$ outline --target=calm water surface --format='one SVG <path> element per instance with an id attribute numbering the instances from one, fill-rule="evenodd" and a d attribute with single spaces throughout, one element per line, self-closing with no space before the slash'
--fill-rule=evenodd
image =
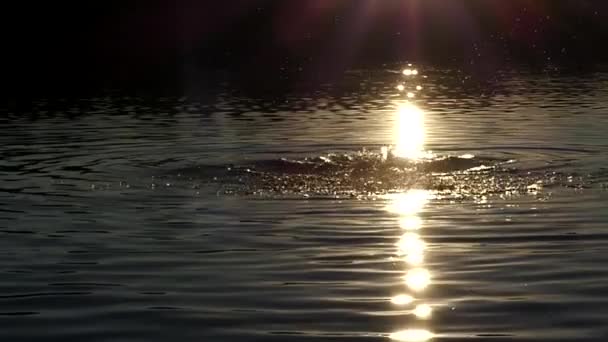
<path id="1" fill-rule="evenodd" d="M 542 73 L 504 72 L 483 83 L 455 70 L 418 69 L 405 75 L 398 69 L 349 72 L 343 84 L 271 100 L 250 98 L 227 86 L 202 102 L 186 98 L 132 98 L 113 96 L 65 101 L 36 101 L 31 112 L 11 114 L 0 122 L 0 337 L 5 341 L 431 341 L 605 341 L 608 337 L 608 135 L 608 74 L 564 75 Z"/>

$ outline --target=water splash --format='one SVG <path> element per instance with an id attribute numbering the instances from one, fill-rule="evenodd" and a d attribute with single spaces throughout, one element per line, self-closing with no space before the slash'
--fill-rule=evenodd
<path id="1" fill-rule="evenodd" d="M 199 186 L 205 185 L 217 188 L 218 193 L 227 194 L 293 197 L 366 197 L 417 189 L 431 190 L 440 197 L 455 199 L 481 199 L 487 196 L 509 196 L 527 194 L 540 196 L 557 187 L 574 188 L 584 188 L 591 185 L 593 178 L 548 168 L 527 168 L 511 158 L 467 154 L 450 155 L 435 155 L 420 159 L 403 158 L 396 156 L 393 149 L 385 147 L 377 151 L 361 150 L 356 152 L 334 153 L 299 159 L 282 158 L 256 161 L 239 165 L 212 166 L 202 165 L 171 171 L 165 178 L 172 178 L 171 183 L 177 186 L 180 181 Z"/>

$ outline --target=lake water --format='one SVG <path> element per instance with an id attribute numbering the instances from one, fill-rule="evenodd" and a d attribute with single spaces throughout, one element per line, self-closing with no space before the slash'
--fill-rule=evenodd
<path id="1" fill-rule="evenodd" d="M 329 84 L 312 91 L 292 91 L 278 98 L 254 98 L 226 84 L 201 99 L 110 96 L 72 100 L 36 100 L 27 112 L 9 113 L 0 123 L 0 340 L 12 341 L 606 341 L 608 332 L 608 73 L 575 74 L 509 71 L 480 79 L 462 72 L 412 66 L 405 76 L 400 67 L 349 72 L 341 84 Z"/>

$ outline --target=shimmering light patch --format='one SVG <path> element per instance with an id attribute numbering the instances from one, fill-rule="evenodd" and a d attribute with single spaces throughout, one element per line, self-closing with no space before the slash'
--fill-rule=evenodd
<path id="1" fill-rule="evenodd" d="M 413 311 L 413 314 L 419 318 L 424 319 L 426 319 L 430 317 L 432 313 L 432 309 L 429 305 L 425 304 L 418 304 Z"/>
<path id="2" fill-rule="evenodd" d="M 385 146 L 382 146 L 381 149 L 382 160 L 386 161 L 388 159 L 389 147 Z"/>
<path id="3" fill-rule="evenodd" d="M 538 183 L 532 184 L 527 186 L 527 189 L 528 193 L 536 195 L 540 191 L 542 191 L 543 187 L 543 182 L 541 181 L 536 182 Z"/>
<path id="4" fill-rule="evenodd" d="M 416 95 L 412 92 L 408 92 L 407 95 L 408 98 L 414 98 L 415 96 Z"/>
<path id="5" fill-rule="evenodd" d="M 403 75 L 408 76 L 414 76 L 419 74 L 417 73 L 419 73 L 417 69 L 407 68 L 402 71 Z"/>
<path id="6" fill-rule="evenodd" d="M 397 85 L 396 89 L 401 92 L 404 91 L 405 87 L 403 84 L 398 84 L 400 85 Z"/>
<path id="7" fill-rule="evenodd" d="M 391 200 L 391 204 L 386 209 L 390 212 L 404 216 L 412 216 L 418 214 L 432 197 L 432 193 L 428 190 L 412 189 L 407 192 L 395 194 L 389 194 L 383 197 Z"/>
<path id="8" fill-rule="evenodd" d="M 427 330 L 419 329 L 407 329 L 390 334 L 390 339 L 403 342 L 424 342 L 429 340 L 433 338 L 434 334 Z"/>
<path id="9" fill-rule="evenodd" d="M 421 89 L 422 91 L 422 86 L 418 85 L 416 86 L 416 90 L 420 91 Z"/>
<path id="10" fill-rule="evenodd" d="M 407 102 L 398 106 L 397 111 L 396 125 L 394 131 L 394 148 L 392 152 L 395 156 L 403 158 L 418 159 L 425 156 L 424 150 L 425 136 L 424 112 L 411 103 Z"/>
<path id="11" fill-rule="evenodd" d="M 422 221 L 420 217 L 411 215 L 413 216 L 404 216 L 399 218 L 399 225 L 402 229 L 407 230 L 417 230 L 421 228 L 422 226 Z"/>
<path id="12" fill-rule="evenodd" d="M 411 303 L 415 300 L 414 299 L 412 296 L 404 294 L 400 294 L 402 295 L 393 296 L 395 297 L 391 298 L 391 302 L 396 305 L 406 305 Z"/>
<path id="13" fill-rule="evenodd" d="M 417 234 L 413 233 L 405 233 L 400 239 L 398 243 L 399 255 L 422 254 L 426 247 L 425 243 Z"/>
<path id="14" fill-rule="evenodd" d="M 421 291 L 425 289 L 429 285 L 431 280 L 430 274 L 427 269 L 421 268 L 414 268 L 409 271 L 405 276 L 405 282 L 407 286 L 411 289 L 415 291 Z"/>
<path id="15" fill-rule="evenodd" d="M 464 154 L 460 156 L 459 157 L 459 158 L 466 159 L 472 159 L 476 156 L 472 154 Z"/>
<path id="16" fill-rule="evenodd" d="M 404 257 L 404 261 L 410 265 L 414 266 L 418 266 L 422 264 L 424 261 L 424 254 L 422 253 L 409 253 Z"/>

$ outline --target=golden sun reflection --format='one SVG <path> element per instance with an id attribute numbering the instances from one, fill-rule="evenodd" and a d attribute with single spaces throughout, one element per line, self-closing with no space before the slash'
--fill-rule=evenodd
<path id="1" fill-rule="evenodd" d="M 424 255 L 424 251 L 426 247 L 426 243 L 415 233 L 405 233 L 401 238 L 398 243 L 398 256 L 405 256 L 405 261 L 413 265 L 420 265 L 423 261 Z"/>
<path id="2" fill-rule="evenodd" d="M 433 195 L 432 191 L 412 189 L 403 193 L 390 194 L 383 197 L 390 201 L 385 209 L 389 212 L 398 215 L 397 222 L 400 228 L 406 231 L 397 241 L 396 245 L 398 257 L 409 266 L 404 270 L 403 281 L 410 291 L 418 293 L 426 289 L 431 283 L 431 274 L 424 266 L 425 253 L 428 245 L 417 232 L 424 226 L 420 214 Z M 391 157 L 409 159 L 414 162 L 432 155 L 424 150 L 425 138 L 425 113 L 410 101 L 404 100 L 398 104 L 395 123 L 393 146 L 389 148 L 382 148 L 383 161 Z M 420 298 L 415 298 L 408 294 L 400 294 L 391 298 L 391 304 L 402 306 L 410 306 L 415 300 L 417 305 L 408 308 L 411 315 L 420 320 L 430 319 L 433 310 L 431 306 L 422 302 Z M 408 342 L 425 342 L 436 336 L 429 330 L 415 328 L 397 331 L 389 335 L 392 340 Z M 403 75 L 410 77 L 418 75 L 418 71 L 409 64 L 407 68 L 402 71 Z M 412 100 L 417 94 L 413 91 L 408 91 L 403 95 Z M 397 89 L 401 92 L 405 92 L 405 87 L 401 83 Z M 416 85 L 416 91 L 422 90 L 422 86 Z"/>
<path id="3" fill-rule="evenodd" d="M 418 234 L 412 233 L 405 233 L 400 239 L 398 243 L 399 251 L 399 255 L 405 255 L 411 253 L 422 253 L 424 250 L 426 245 L 424 241 L 420 238 Z"/>
<path id="4" fill-rule="evenodd" d="M 386 209 L 390 212 L 401 215 L 403 217 L 415 217 L 424 207 L 429 200 L 433 197 L 431 192 L 427 190 L 413 189 L 404 193 L 392 194 L 387 195 L 384 197 L 392 201 L 391 202 Z"/>
<path id="5" fill-rule="evenodd" d="M 414 159 L 419 159 L 425 156 L 424 150 L 425 136 L 424 113 L 420 108 L 409 102 L 405 102 L 398 106 L 396 116 L 397 114 L 394 138 L 394 148 L 392 152 L 396 157 Z M 413 93 L 409 96 L 409 92 L 407 97 L 413 97 Z"/>
<path id="6" fill-rule="evenodd" d="M 410 265 L 414 266 L 418 266 L 422 264 L 424 261 L 424 254 L 422 253 L 411 253 L 407 255 L 406 255 L 403 260 Z"/>
<path id="7" fill-rule="evenodd" d="M 408 76 L 413 76 L 418 75 L 419 71 L 416 69 L 407 68 L 402 71 L 403 75 Z"/>
<path id="8" fill-rule="evenodd" d="M 404 216 L 399 218 L 399 225 L 402 229 L 407 230 L 417 230 L 421 228 L 422 226 L 422 220 L 417 216 Z"/>
<path id="9" fill-rule="evenodd" d="M 406 305 L 412 303 L 414 300 L 413 296 L 402 294 L 401 295 L 393 296 L 395 297 L 391 298 L 391 302 L 396 305 Z"/>
<path id="10" fill-rule="evenodd" d="M 427 330 L 419 329 L 408 329 L 392 333 L 389 337 L 393 340 L 405 342 L 424 342 L 429 340 L 433 338 L 434 334 Z"/>
<path id="11" fill-rule="evenodd" d="M 432 313 L 432 308 L 427 304 L 419 304 L 421 305 L 417 305 L 413 311 L 414 315 L 421 319 L 426 319 L 430 317 Z"/>
<path id="12" fill-rule="evenodd" d="M 415 268 L 408 271 L 404 278 L 406 284 L 411 290 L 416 291 L 421 291 L 425 289 L 429 285 L 431 281 L 431 277 L 429 271 L 423 268 Z"/>

